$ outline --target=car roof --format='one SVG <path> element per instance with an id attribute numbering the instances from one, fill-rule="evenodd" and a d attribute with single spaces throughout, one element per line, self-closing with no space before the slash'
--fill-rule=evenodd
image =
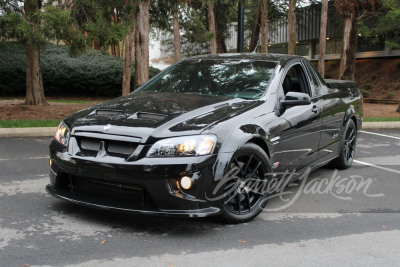
<path id="1" fill-rule="evenodd" d="M 220 54 L 215 54 L 201 55 L 190 57 L 183 60 L 261 60 L 278 62 L 282 65 L 283 65 L 292 59 L 297 58 L 302 59 L 304 58 L 299 56 L 293 55 L 282 54 L 262 53 L 224 53 Z"/>

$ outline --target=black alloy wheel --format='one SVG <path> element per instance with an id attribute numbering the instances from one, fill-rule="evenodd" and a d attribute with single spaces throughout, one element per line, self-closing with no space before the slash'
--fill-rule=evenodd
<path id="1" fill-rule="evenodd" d="M 346 135 L 344 143 L 344 147 L 345 159 L 347 163 L 353 161 L 353 159 L 355 151 L 355 144 L 356 132 L 355 127 L 350 127 L 346 133 Z"/>
<path id="2" fill-rule="evenodd" d="M 268 188 L 266 184 L 269 180 L 271 172 L 271 165 L 267 155 L 260 147 L 251 143 L 249 143 L 242 146 L 234 155 L 231 161 L 229 168 L 233 176 L 225 185 L 224 190 L 223 206 L 222 208 L 223 212 L 221 216 L 224 221 L 231 223 L 235 223 L 244 222 L 250 220 L 261 212 L 266 203 L 265 199 L 266 195 L 265 189 Z"/>
<path id="3" fill-rule="evenodd" d="M 346 127 L 338 157 L 331 162 L 331 165 L 339 169 L 345 169 L 349 168 L 352 164 L 355 155 L 357 138 L 357 130 L 354 121 L 350 119 L 347 124 Z"/>

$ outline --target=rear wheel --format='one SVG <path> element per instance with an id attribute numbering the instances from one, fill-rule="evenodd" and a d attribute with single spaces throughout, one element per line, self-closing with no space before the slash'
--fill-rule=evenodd
<path id="1" fill-rule="evenodd" d="M 221 208 L 222 212 L 219 217 L 221 219 L 225 222 L 232 223 L 239 223 L 249 221 L 261 212 L 266 203 L 265 199 L 266 195 L 264 191 L 265 186 L 271 173 L 270 162 L 266 153 L 259 146 L 249 143 L 242 146 L 234 155 L 231 161 L 228 172 L 230 171 L 234 175 L 224 186 L 224 197 L 221 203 Z"/>
<path id="2" fill-rule="evenodd" d="M 350 119 L 346 126 L 344 137 L 344 138 L 341 144 L 340 149 L 339 156 L 331 162 L 331 165 L 339 169 L 346 169 L 350 167 L 353 161 L 355 153 L 357 132 L 356 127 L 354 121 Z"/>

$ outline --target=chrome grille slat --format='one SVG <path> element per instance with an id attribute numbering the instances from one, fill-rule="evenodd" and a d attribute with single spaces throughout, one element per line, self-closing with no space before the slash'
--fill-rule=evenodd
<path id="1" fill-rule="evenodd" d="M 100 148 L 100 146 L 101 140 L 89 138 L 81 138 L 80 143 L 81 148 L 85 150 L 93 151 L 98 152 Z"/>
<path id="2" fill-rule="evenodd" d="M 134 152 L 137 147 L 137 143 L 122 141 L 109 140 L 96 138 L 84 137 L 77 137 L 78 143 L 80 149 L 84 154 L 85 150 L 88 154 L 88 156 L 92 156 L 96 154 L 93 153 L 98 153 L 101 148 L 101 143 L 104 142 L 104 148 L 110 156 L 122 157 L 124 158 L 130 155 Z"/>
<path id="3" fill-rule="evenodd" d="M 107 152 L 112 153 L 125 155 L 129 155 L 133 153 L 136 147 L 134 144 L 126 142 L 110 141 L 109 140 L 107 148 Z"/>

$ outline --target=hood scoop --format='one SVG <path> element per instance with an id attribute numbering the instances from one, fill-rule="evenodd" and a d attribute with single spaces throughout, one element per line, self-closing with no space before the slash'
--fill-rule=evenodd
<path id="1" fill-rule="evenodd" d="M 98 109 L 94 111 L 88 116 L 98 115 L 96 116 L 117 116 L 123 113 L 122 112 L 121 110 L 116 110 L 102 109 Z"/>
<path id="2" fill-rule="evenodd" d="M 166 116 L 168 115 L 154 113 L 142 112 L 138 112 L 127 118 L 130 119 L 140 119 L 156 121 L 160 121 L 168 117 Z"/>

